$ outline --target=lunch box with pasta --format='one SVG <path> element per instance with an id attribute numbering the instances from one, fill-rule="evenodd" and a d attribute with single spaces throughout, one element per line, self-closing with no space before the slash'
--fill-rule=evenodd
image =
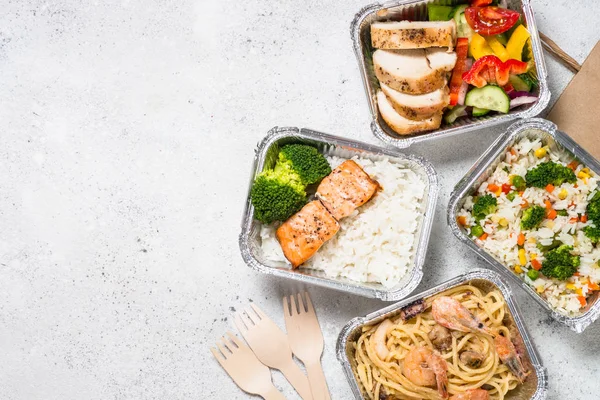
<path id="1" fill-rule="evenodd" d="M 439 189 L 437 174 L 430 163 L 419 157 L 405 154 L 393 149 L 380 147 L 344 138 L 333 136 L 303 128 L 282 128 L 276 127 L 260 142 L 256 150 L 239 240 L 241 254 L 246 264 L 257 271 L 310 284 L 313 284 L 359 295 L 389 301 L 397 300 L 407 296 L 417 287 L 423 276 L 422 268 L 424 263 Z M 347 158 L 357 155 L 375 160 L 387 157 L 393 162 L 410 169 L 424 180 L 426 187 L 421 207 L 422 217 L 417 227 L 410 264 L 407 272 L 397 285 L 388 288 L 378 283 L 362 283 L 343 278 L 329 278 L 321 271 L 299 268 L 294 270 L 286 263 L 267 260 L 262 251 L 260 234 L 261 223 L 254 218 L 254 211 L 250 198 L 250 189 L 255 177 L 266 168 L 272 167 L 276 162 L 279 147 L 291 143 L 302 143 L 314 145 L 322 154 Z"/>
<path id="2" fill-rule="evenodd" d="M 546 107 L 550 99 L 550 93 L 547 82 L 547 73 L 541 45 L 532 8 L 529 0 L 507 0 L 507 8 L 520 12 L 524 16 L 526 26 L 531 36 L 531 46 L 539 84 L 536 94 L 538 98 L 536 102 L 526 105 L 522 105 L 506 114 L 493 114 L 481 117 L 463 117 L 458 119 L 451 125 L 444 124 L 436 130 L 410 135 L 400 135 L 394 132 L 379 115 L 376 98 L 376 94 L 379 88 L 379 83 L 374 71 L 372 58 L 373 50 L 371 44 L 370 25 L 374 22 L 391 20 L 398 21 L 402 20 L 421 21 L 427 19 L 427 4 L 457 5 L 465 3 L 457 0 L 396 0 L 387 2 L 368 5 L 358 12 L 351 24 L 351 36 L 366 94 L 372 119 L 371 124 L 371 130 L 376 137 L 387 145 L 401 148 L 405 148 L 413 144 L 489 127 L 521 118 L 529 118 L 539 115 Z"/>
<path id="3" fill-rule="evenodd" d="M 557 129 L 556 125 L 549 121 L 542 119 L 531 119 L 527 121 L 519 121 L 510 126 L 505 134 L 498 138 L 471 168 L 463 179 L 457 183 L 451 195 L 448 208 L 448 223 L 456 237 L 484 259 L 503 275 L 514 281 L 519 285 L 551 314 L 554 319 L 568 326 L 573 330 L 580 333 L 600 316 L 600 301 L 598 301 L 598 292 L 590 297 L 583 313 L 577 316 L 567 316 L 556 311 L 531 287 L 490 254 L 476 244 L 458 224 L 457 217 L 465 201 L 466 197 L 473 193 L 493 172 L 496 167 L 502 160 L 504 155 L 513 144 L 525 137 L 542 139 L 552 149 L 564 154 L 570 158 L 576 158 L 597 174 L 600 174 L 600 164 L 568 136 Z"/>
<path id="4" fill-rule="evenodd" d="M 545 399 L 547 395 L 548 385 L 546 369 L 542 365 L 536 349 L 530 338 L 519 310 L 515 302 L 510 288 L 502 279 L 499 274 L 490 270 L 477 269 L 459 276 L 428 290 L 362 317 L 355 318 L 347 323 L 341 331 L 338 338 L 336 352 L 338 360 L 342 365 L 346 376 L 356 399 L 369 399 L 364 393 L 359 380 L 355 375 L 356 366 L 353 343 L 361 336 L 364 327 L 369 327 L 389 318 L 397 316 L 407 306 L 416 301 L 429 297 L 460 285 L 469 284 L 474 286 L 485 292 L 496 289 L 500 291 L 506 302 L 508 312 L 505 321 L 510 327 L 514 327 L 522 339 L 526 350 L 526 360 L 531 366 L 531 372 L 524 384 L 508 392 L 504 399 L 508 400 Z"/>

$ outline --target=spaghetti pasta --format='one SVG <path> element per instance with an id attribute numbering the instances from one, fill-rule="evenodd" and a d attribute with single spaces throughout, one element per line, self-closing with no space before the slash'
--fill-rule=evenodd
<path id="1" fill-rule="evenodd" d="M 410 351 L 420 347 L 434 350 L 446 361 L 448 382 L 447 389 L 450 395 L 462 393 L 472 389 L 482 388 L 488 391 L 490 399 L 503 400 L 507 392 L 515 388 L 520 382 L 501 360 L 496 350 L 494 340 L 490 335 L 478 332 L 461 332 L 454 329 L 451 333 L 451 345 L 436 348 L 432 342 L 429 334 L 437 323 L 432 315 L 432 303 L 436 298 L 447 296 L 457 300 L 480 320 L 485 326 L 507 338 L 511 338 L 512 331 L 505 323 L 507 315 L 507 306 L 501 293 L 497 289 L 486 293 L 473 285 L 461 285 L 425 299 L 425 310 L 405 322 L 400 315 L 373 326 L 365 327 L 358 340 L 354 344 L 354 363 L 355 373 L 369 399 L 373 400 L 390 399 L 421 399 L 436 400 L 442 398 L 434 386 L 418 386 L 403 374 L 404 359 Z M 466 351 L 483 356 L 475 365 L 465 361 L 461 354 Z"/>

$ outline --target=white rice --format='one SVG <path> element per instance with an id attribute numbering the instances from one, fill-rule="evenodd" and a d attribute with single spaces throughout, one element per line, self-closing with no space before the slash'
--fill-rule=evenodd
<path id="1" fill-rule="evenodd" d="M 413 171 L 392 162 L 387 158 L 377 161 L 359 157 L 352 157 L 373 179 L 377 180 L 383 188 L 369 202 L 355 210 L 353 214 L 340 220 L 340 231 L 301 267 L 323 271 L 330 278 L 342 277 L 361 282 L 376 282 L 388 287 L 395 286 L 408 271 L 413 262 L 415 238 L 416 232 L 423 215 L 422 202 L 426 186 L 424 180 Z M 273 261 L 286 261 L 275 234 L 277 226 L 263 225 L 261 231 L 262 249 L 266 258 Z M 346 160 L 338 157 L 327 157 L 333 169 Z"/>
<path id="2" fill-rule="evenodd" d="M 572 218 L 585 213 L 588 202 L 597 189 L 598 177 L 590 170 L 591 177 L 586 179 L 578 178 L 576 184 L 565 183 L 550 193 L 543 188 L 527 188 L 521 196 L 517 195 L 512 202 L 502 193 L 497 197 L 498 205 L 497 211 L 480 222 L 488 236 L 486 240 L 474 239 L 476 243 L 510 269 L 516 273 L 556 310 L 566 315 L 579 315 L 583 307 L 579 301 L 579 296 L 587 297 L 590 293 L 588 285 L 600 283 L 600 249 L 593 245 L 583 232 L 582 228 L 592 223 L 571 222 Z M 515 156 L 508 151 L 505 155 L 505 160 L 499 164 L 488 180 L 477 189 L 478 194 L 491 193 L 486 189 L 492 182 L 499 186 L 509 182 L 509 175 L 524 176 L 527 171 L 542 162 L 553 161 L 566 165 L 559 155 L 549 150 L 545 157 L 537 158 L 533 152 L 543 146 L 540 140 L 523 139 L 513 147 L 518 152 Z M 573 253 L 580 256 L 579 276 L 573 276 L 564 282 L 540 274 L 538 279 L 532 281 L 527 275 L 533 255 L 542 263 L 545 259 L 536 244 L 551 245 L 555 236 L 558 240 L 575 248 Z M 545 206 L 544 199 L 550 199 L 555 210 L 567 210 L 568 216 L 558 216 L 553 221 L 545 219 L 538 230 L 523 231 L 525 237 L 526 265 L 520 265 L 518 253 L 517 236 L 521 232 L 520 225 L 522 211 L 521 204 L 525 199 L 530 205 Z M 473 197 L 469 196 L 458 216 L 466 217 L 467 227 L 477 223 L 471 214 L 473 203 Z M 558 195 L 563 188 L 567 191 L 567 197 L 561 200 Z M 508 226 L 503 229 L 499 223 L 503 217 L 508 221 Z M 586 166 L 580 164 L 575 171 L 576 175 Z M 568 208 L 572 202 L 574 207 Z"/>

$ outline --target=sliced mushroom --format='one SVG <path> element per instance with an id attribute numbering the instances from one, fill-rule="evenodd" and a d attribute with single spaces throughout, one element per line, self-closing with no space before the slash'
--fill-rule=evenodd
<path id="1" fill-rule="evenodd" d="M 485 356 L 481 353 L 475 351 L 467 350 L 460 353 L 459 358 L 462 363 L 471 368 L 478 368 L 482 365 L 484 360 L 485 360 Z"/>
<path id="2" fill-rule="evenodd" d="M 440 325 L 436 324 L 433 328 L 429 333 L 428 336 L 435 348 L 440 351 L 446 351 L 452 348 L 452 336 L 450 330 Z"/>

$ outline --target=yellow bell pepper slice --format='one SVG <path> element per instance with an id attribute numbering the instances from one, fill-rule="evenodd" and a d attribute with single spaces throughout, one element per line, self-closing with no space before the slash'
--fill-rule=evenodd
<path id="1" fill-rule="evenodd" d="M 511 59 L 522 61 L 522 55 L 523 49 L 527 41 L 530 37 L 530 34 L 524 26 L 518 26 L 510 37 L 506 47 L 506 49 Z"/>
<path id="2" fill-rule="evenodd" d="M 484 37 L 474 32 L 470 44 L 469 49 L 471 54 L 473 58 L 478 59 L 487 55 L 493 55 L 494 53 L 491 47 L 489 46 Z"/>
<path id="3" fill-rule="evenodd" d="M 504 62 L 511 58 L 507 50 L 500 42 L 495 36 L 489 36 L 485 38 L 485 39 L 487 43 L 492 50 L 494 54 L 495 55 L 503 62 Z"/>

